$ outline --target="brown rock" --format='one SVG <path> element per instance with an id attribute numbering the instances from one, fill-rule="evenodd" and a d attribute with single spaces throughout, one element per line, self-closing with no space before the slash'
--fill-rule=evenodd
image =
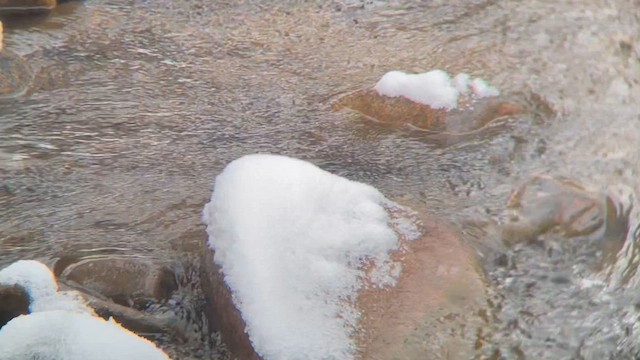
<path id="1" fill-rule="evenodd" d="M 624 206 L 613 196 L 588 190 L 577 182 L 564 178 L 556 178 L 541 176 L 537 176 L 527 182 L 512 193 L 508 202 L 509 220 L 504 226 L 503 237 L 508 243 L 537 240 L 542 236 L 555 234 L 568 239 L 572 238 L 598 242 L 608 247 L 608 252 L 616 253 L 623 244 L 628 228 L 628 221 L 629 209 Z"/>
<path id="2" fill-rule="evenodd" d="M 58 1 L 54 0 L 0 0 L 0 14 L 5 13 L 18 14 L 37 13 L 46 12 L 51 10 L 56 7 Z"/>
<path id="3" fill-rule="evenodd" d="M 62 273 L 61 278 L 102 295 L 121 305 L 128 306 L 144 307 L 150 302 L 162 302 L 168 299 L 178 286 L 173 272 L 167 267 L 149 260 L 126 258 L 102 258 L 83 260 L 67 267 Z"/>
<path id="4" fill-rule="evenodd" d="M 10 286 L 0 285 L 0 328 L 1 328 L 12 319 L 18 316 L 30 313 L 29 312 L 30 299 L 28 295 L 22 287 L 12 285 Z"/>
<path id="5" fill-rule="evenodd" d="M 420 219 L 424 225 L 421 238 L 412 241 L 402 240 L 401 249 L 392 255 L 393 259 L 402 263 L 403 269 L 395 287 L 382 289 L 363 287 L 358 296 L 356 306 L 361 313 L 358 330 L 354 337 L 359 350 L 358 359 L 368 360 L 379 359 L 421 360 L 438 359 L 470 359 L 473 349 L 473 342 L 465 335 L 465 331 L 473 331 L 478 320 L 473 315 L 485 301 L 485 289 L 472 252 L 461 241 L 460 235 L 453 229 L 424 214 Z M 224 342 L 238 359 L 260 359 L 253 349 L 240 313 L 233 304 L 230 290 L 224 282 L 220 269 L 213 261 L 213 252 L 205 244 L 202 281 L 207 303 L 207 315 L 212 326 L 211 330 L 220 331 Z"/>
<path id="6" fill-rule="evenodd" d="M 501 97 L 493 97 L 480 99 L 473 101 L 469 99 L 461 99 L 459 109 L 448 111 L 441 109 L 434 109 L 426 105 L 420 104 L 403 97 L 390 97 L 379 95 L 376 90 L 370 89 L 355 92 L 342 98 L 332 105 L 334 110 L 348 109 L 355 111 L 364 117 L 373 121 L 394 126 L 409 125 L 419 129 L 436 133 L 464 134 L 478 130 L 497 120 L 516 115 L 523 111 L 520 105 Z"/>

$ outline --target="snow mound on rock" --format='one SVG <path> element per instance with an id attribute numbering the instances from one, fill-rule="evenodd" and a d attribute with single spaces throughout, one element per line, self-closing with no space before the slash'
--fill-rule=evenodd
<path id="1" fill-rule="evenodd" d="M 231 162 L 216 179 L 211 201 L 205 206 L 203 217 L 209 236 L 209 245 L 215 252 L 214 261 L 221 267 L 226 283 L 232 291 L 234 303 L 241 313 L 246 325 L 246 329 L 255 350 L 264 359 L 352 359 L 357 351 L 352 336 L 356 328 L 359 315 L 354 304 L 358 289 L 364 286 L 382 287 L 394 285 L 402 267 L 390 258 L 389 253 L 399 248 L 399 239 L 387 210 L 397 205 L 388 200 L 375 188 L 331 174 L 306 161 L 272 155 L 250 155 Z M 415 227 L 404 225 L 407 233 L 401 236 L 415 237 Z"/>

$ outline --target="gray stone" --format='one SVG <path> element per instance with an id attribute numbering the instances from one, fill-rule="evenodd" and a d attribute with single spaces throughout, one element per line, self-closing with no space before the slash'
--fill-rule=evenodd
<path id="1" fill-rule="evenodd" d="M 610 258 L 619 251 L 623 244 L 628 230 L 630 208 L 614 195 L 589 190 L 577 182 L 566 178 L 541 176 L 536 176 L 511 193 L 507 206 L 507 220 L 503 226 L 503 239 L 509 244 L 540 241 L 558 244 L 572 242 L 574 250 L 581 249 L 586 253 L 602 252 L 603 259 Z"/>

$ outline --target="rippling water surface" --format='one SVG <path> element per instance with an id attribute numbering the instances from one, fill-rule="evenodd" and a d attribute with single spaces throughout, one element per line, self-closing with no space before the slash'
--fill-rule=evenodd
<path id="1" fill-rule="evenodd" d="M 68 2 L 46 18 L 7 23 L 5 46 L 27 59 L 36 76 L 26 96 L 0 102 L 0 267 L 21 258 L 39 258 L 50 264 L 62 256 L 129 256 L 157 258 L 177 264 L 186 299 L 197 305 L 198 252 L 205 237 L 199 214 L 210 193 L 213 179 L 229 161 L 254 152 L 277 153 L 305 159 L 342 176 L 372 184 L 391 197 L 408 197 L 461 228 L 472 242 L 485 244 L 487 258 L 506 252 L 518 266 L 506 269 L 487 266 L 487 282 L 497 293 L 490 305 L 493 320 L 475 341 L 479 359 L 633 359 L 640 353 L 634 230 L 639 223 L 636 195 L 640 187 L 640 4 L 632 0 L 602 1 L 365 1 L 107 1 Z M 570 255 L 554 257 L 537 248 L 504 249 L 488 225 L 499 221 L 511 189 L 535 174 L 564 175 L 597 189 L 618 192 L 632 211 L 624 250 L 602 272 L 589 272 L 575 265 Z M 331 110 L 330 103 L 348 92 L 372 85 L 388 70 L 426 71 L 435 68 L 481 76 L 505 93 L 525 100 L 532 111 L 485 135 L 466 139 L 430 138 L 410 129 L 388 129 Z M 221 358 L 197 343 L 179 358 Z M 545 281 L 545 275 L 565 273 L 566 282 Z M 196 309 L 188 325 L 198 329 Z"/>

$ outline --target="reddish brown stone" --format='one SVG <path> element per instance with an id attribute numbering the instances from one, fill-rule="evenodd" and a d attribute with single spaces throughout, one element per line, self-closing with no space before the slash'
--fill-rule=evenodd
<path id="1" fill-rule="evenodd" d="M 462 134 L 480 129 L 489 124 L 499 119 L 516 115 L 524 111 L 519 104 L 500 97 L 493 97 L 480 99 L 473 101 L 467 98 L 462 98 L 458 109 L 448 111 L 443 109 L 434 109 L 426 105 L 420 104 L 403 97 L 390 97 L 379 95 L 376 90 L 370 89 L 355 92 L 342 98 L 332 105 L 334 110 L 349 109 L 355 111 L 370 120 L 377 122 L 396 126 L 408 124 L 421 130 L 428 130 L 435 133 L 443 133 Z"/>

